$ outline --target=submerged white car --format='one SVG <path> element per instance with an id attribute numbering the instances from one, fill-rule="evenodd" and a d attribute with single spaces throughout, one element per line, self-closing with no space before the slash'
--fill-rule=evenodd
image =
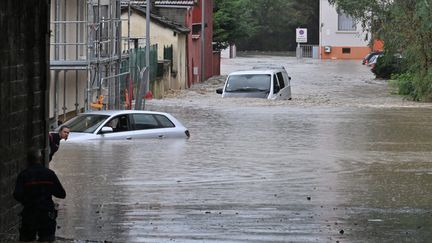
<path id="1" fill-rule="evenodd" d="M 108 110 L 106 111 L 97 111 L 82 113 L 63 124 L 70 128 L 70 133 L 67 141 L 96 140 L 94 139 L 104 140 L 125 140 L 147 138 L 190 138 L 189 130 L 181 124 L 177 119 L 168 113 L 147 111 L 129 110 Z"/>
<path id="2" fill-rule="evenodd" d="M 229 74 L 226 80 L 223 88 L 215 90 L 217 93 L 222 94 L 222 97 L 242 97 L 263 98 L 275 100 L 286 99 L 291 99 L 291 87 L 290 83 L 291 77 L 289 77 L 284 67 L 255 67 L 254 69 L 246 71 L 238 71 Z"/>

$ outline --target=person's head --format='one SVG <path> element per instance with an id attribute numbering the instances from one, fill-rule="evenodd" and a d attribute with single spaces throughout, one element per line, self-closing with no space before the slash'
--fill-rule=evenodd
<path id="1" fill-rule="evenodd" d="M 70 128 L 68 126 L 64 125 L 60 127 L 59 132 L 60 138 L 63 139 L 67 140 L 68 137 L 70 132 Z"/>
<path id="2" fill-rule="evenodd" d="M 42 163 L 42 156 L 41 151 L 40 149 L 32 148 L 28 151 L 27 156 L 27 162 L 29 165 L 40 164 Z"/>

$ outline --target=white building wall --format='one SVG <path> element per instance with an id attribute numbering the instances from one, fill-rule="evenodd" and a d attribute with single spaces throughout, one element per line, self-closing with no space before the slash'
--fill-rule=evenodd
<path id="1" fill-rule="evenodd" d="M 56 71 L 50 70 L 50 77 L 49 102 L 49 117 L 53 119 L 55 104 L 57 104 L 58 110 L 58 116 L 60 116 L 60 120 L 67 120 L 69 117 L 63 117 L 64 114 L 75 111 L 76 109 L 83 109 L 87 84 L 87 70 L 82 70 L 78 71 L 72 70 L 62 70 Z M 85 43 L 87 36 L 87 29 L 85 23 L 69 23 L 58 25 L 60 35 L 59 40 L 60 43 Z M 85 15 L 86 1 L 80 0 L 63 0 L 59 2 L 59 14 L 61 21 L 66 14 L 66 21 L 85 20 Z M 75 45 L 59 45 L 58 61 L 85 60 L 87 55 L 85 45 L 80 45 L 77 49 Z M 50 25 L 51 34 L 50 59 L 55 60 L 55 51 L 53 43 L 55 43 L 55 24 Z M 55 0 L 51 0 L 51 21 L 55 21 L 55 8 L 56 10 Z M 56 86 L 57 84 L 58 97 L 55 99 Z"/>
<path id="2" fill-rule="evenodd" d="M 339 53 L 334 53 L 334 55 L 329 55 L 328 59 L 329 58 L 336 59 L 349 59 L 358 58 L 364 54 L 364 53 L 370 51 L 368 46 L 370 40 L 366 39 L 367 33 L 361 28 L 361 23 L 358 23 L 355 31 L 338 31 L 338 14 L 335 7 L 329 4 L 328 0 L 320 0 L 320 22 L 321 26 L 320 33 L 320 42 L 321 50 L 326 46 L 330 46 L 334 49 L 347 47 L 349 48 L 353 48 L 354 52 L 350 55 L 342 55 Z M 321 53 L 323 59 L 324 55 L 325 57 L 325 53 Z"/>

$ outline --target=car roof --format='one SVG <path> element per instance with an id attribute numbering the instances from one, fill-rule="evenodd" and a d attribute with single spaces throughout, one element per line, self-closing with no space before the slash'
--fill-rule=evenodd
<path id="1" fill-rule="evenodd" d="M 156 114 L 167 115 L 168 113 L 152 111 L 142 110 L 104 110 L 100 111 L 90 111 L 78 114 L 81 115 L 91 114 L 98 115 L 109 115 L 109 116 L 125 114 Z"/>

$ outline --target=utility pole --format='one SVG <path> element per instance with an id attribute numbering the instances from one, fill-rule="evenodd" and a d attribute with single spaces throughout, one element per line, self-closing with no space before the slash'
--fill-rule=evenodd
<path id="1" fill-rule="evenodd" d="M 201 0 L 202 8 L 202 12 L 201 35 L 201 82 L 204 82 L 205 80 L 205 0 Z"/>

